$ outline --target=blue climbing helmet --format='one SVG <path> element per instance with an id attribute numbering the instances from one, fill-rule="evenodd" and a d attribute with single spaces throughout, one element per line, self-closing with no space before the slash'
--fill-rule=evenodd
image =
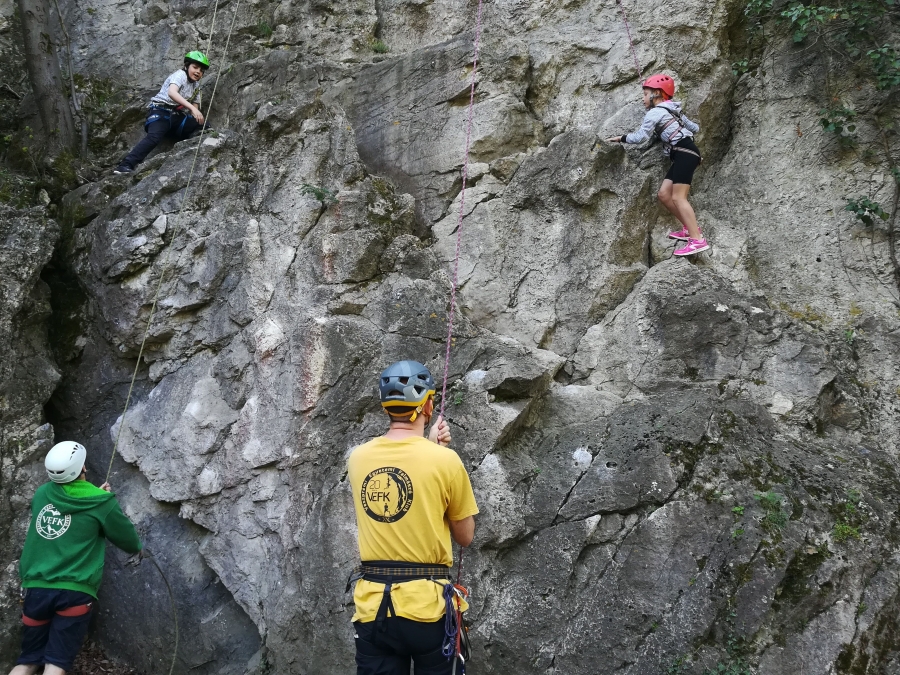
<path id="1" fill-rule="evenodd" d="M 430 371 L 421 363 L 411 360 L 404 360 L 393 364 L 382 372 L 379 379 L 379 389 L 382 407 L 391 414 L 397 416 L 410 415 L 410 422 L 415 421 L 428 399 L 435 394 L 436 388 L 435 381 Z"/>

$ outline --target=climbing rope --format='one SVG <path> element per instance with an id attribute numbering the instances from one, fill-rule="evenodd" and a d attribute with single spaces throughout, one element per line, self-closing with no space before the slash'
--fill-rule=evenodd
<path id="1" fill-rule="evenodd" d="M 477 10 L 473 65 L 471 76 L 465 149 L 463 161 L 462 178 L 462 185 L 457 223 L 455 256 L 448 313 L 448 325 L 439 416 L 443 419 L 446 403 L 446 395 L 455 312 L 458 283 L 465 199 L 468 177 L 468 169 L 471 144 L 471 135 L 473 120 L 474 102 L 482 25 L 482 16 L 483 0 L 479 0 Z"/>
<path id="2" fill-rule="evenodd" d="M 468 182 L 468 173 L 474 110 L 474 103 L 483 19 L 483 0 L 479 0 L 477 10 L 473 61 L 470 84 L 470 97 L 467 116 L 466 139 L 462 172 L 462 183 L 457 223 L 455 251 L 448 315 L 448 323 L 439 416 L 443 419 L 445 411 L 447 385 L 452 344 L 457 292 L 459 281 L 459 270 L 466 190 Z M 460 651 L 464 628 L 459 600 L 456 596 L 457 612 L 451 612 L 452 602 L 448 599 L 445 621 L 450 623 L 444 628 L 448 639 L 452 639 L 452 645 L 448 644 L 448 648 L 452 647 L 455 655 L 453 659 L 453 674 L 456 675 L 458 664 L 461 673 L 465 673 L 465 663 L 461 661 Z M 459 562 L 456 584 L 451 588 L 454 595 L 459 594 L 463 556 L 466 547 L 460 547 Z"/>
<path id="3" fill-rule="evenodd" d="M 616 3 L 621 11 L 627 34 L 631 50 L 639 80 L 642 80 L 642 74 L 635 48 L 630 29 L 630 25 L 628 19 L 627 14 L 621 0 L 616 0 Z"/>
<path id="4" fill-rule="evenodd" d="M 130 383 L 114 445 L 111 455 L 105 481 L 108 484 L 123 429 L 126 425 L 126 417 L 141 361 L 157 307 L 159 296 L 172 260 L 171 248 L 166 257 L 154 295 L 147 323 Z M 161 567 L 154 557 L 148 556 L 162 578 L 168 594 L 172 613 L 175 637 L 171 663 L 168 675 L 172 675 L 176 665 L 180 635 L 176 601 L 171 585 Z M 206 120 L 204 120 L 197 143 L 187 181 L 175 222 L 171 244 L 176 241 L 181 227 L 181 217 L 185 207 L 204 135 L 206 131 Z M 212 110 L 218 85 L 224 66 L 241 1 L 237 1 L 234 13 L 220 61 L 220 65 L 213 88 L 207 111 L 208 115 Z M 211 49 L 219 0 L 216 0 L 210 30 L 208 54 Z"/>
<path id="5" fill-rule="evenodd" d="M 171 248 L 162 269 L 153 298 L 145 330 L 132 376 L 109 464 L 105 482 L 108 482 L 123 430 L 126 425 L 126 417 L 141 361 L 155 314 L 161 290 L 172 262 Z M 181 216 L 186 203 L 200 150 L 206 130 L 205 122 L 201 129 L 188 178 L 178 212 L 175 218 L 175 226 L 171 242 L 174 243 L 180 231 L 181 225 Z M 241 0 L 238 0 L 226 41 L 220 63 L 220 67 L 216 77 L 207 112 L 211 112 L 220 78 L 224 68 L 225 61 L 240 5 Z M 215 2 L 213 20 L 215 20 L 219 0 Z M 212 41 L 214 26 L 213 22 L 210 31 L 210 46 Z"/>

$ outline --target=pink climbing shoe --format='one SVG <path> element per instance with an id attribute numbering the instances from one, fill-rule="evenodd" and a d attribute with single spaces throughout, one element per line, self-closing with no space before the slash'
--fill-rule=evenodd
<path id="1" fill-rule="evenodd" d="M 705 239 L 688 239 L 687 245 L 674 251 L 674 256 L 689 256 L 709 249 L 710 247 Z"/>
<path id="2" fill-rule="evenodd" d="M 672 239 L 679 240 L 689 240 L 690 236 L 689 232 L 687 228 L 683 226 L 681 230 L 677 231 L 669 232 L 667 236 Z"/>

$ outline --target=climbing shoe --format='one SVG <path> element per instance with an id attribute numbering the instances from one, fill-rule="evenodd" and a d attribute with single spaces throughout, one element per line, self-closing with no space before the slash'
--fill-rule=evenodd
<path id="1" fill-rule="evenodd" d="M 690 240 L 690 235 L 688 230 L 685 226 L 681 230 L 677 231 L 669 232 L 667 236 L 672 239 L 679 240 Z"/>
<path id="2" fill-rule="evenodd" d="M 689 256 L 709 249 L 710 247 L 705 238 L 703 239 L 688 239 L 687 245 L 680 249 L 674 251 L 674 256 Z"/>
<path id="3" fill-rule="evenodd" d="M 133 172 L 132 168 L 126 165 L 118 165 L 113 171 L 114 174 L 128 174 Z"/>

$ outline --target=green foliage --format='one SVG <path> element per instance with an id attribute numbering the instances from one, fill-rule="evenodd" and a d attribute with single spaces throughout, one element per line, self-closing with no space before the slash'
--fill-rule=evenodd
<path id="1" fill-rule="evenodd" d="M 737 516 L 742 516 L 744 515 L 745 507 L 743 506 L 736 506 L 732 508 L 732 513 L 736 515 Z"/>
<path id="2" fill-rule="evenodd" d="M 755 497 L 763 509 L 765 513 L 760 523 L 762 529 L 771 534 L 775 534 L 785 527 L 788 521 L 788 514 L 784 511 L 782 507 L 784 499 L 782 495 L 771 491 L 764 493 L 757 493 Z"/>
<path id="3" fill-rule="evenodd" d="M 389 48 L 386 43 L 379 39 L 372 39 L 371 47 L 374 52 L 378 54 L 383 54 L 388 52 Z"/>
<path id="4" fill-rule="evenodd" d="M 686 663 L 688 660 L 688 656 L 683 655 L 676 658 L 667 668 L 664 675 L 686 675 L 688 672 Z"/>
<path id="5" fill-rule="evenodd" d="M 745 532 L 746 531 L 742 528 L 737 528 L 731 533 L 732 539 L 739 539 Z"/>
<path id="6" fill-rule="evenodd" d="M 301 185 L 301 193 L 312 197 L 318 200 L 324 206 L 328 206 L 336 202 L 337 200 L 335 192 L 326 188 L 306 183 Z"/>
<path id="7" fill-rule="evenodd" d="M 866 54 L 878 88 L 884 90 L 900 85 L 900 56 L 890 44 L 872 49 L 873 34 L 889 22 L 890 14 L 896 14 L 899 0 L 829 0 L 823 3 L 818 0 L 791 0 L 775 8 L 773 0 L 747 0 L 744 11 L 746 16 L 760 23 L 772 19 L 788 27 L 795 43 L 801 43 L 810 38 L 826 40 L 833 49 L 836 45 L 852 60 Z"/>
<path id="8" fill-rule="evenodd" d="M 834 539 L 836 543 L 841 543 L 851 538 L 860 539 L 860 534 L 858 528 L 841 522 L 835 524 L 834 529 Z"/>
<path id="9" fill-rule="evenodd" d="M 852 346 L 855 341 L 856 335 L 854 329 L 850 328 L 845 330 L 844 334 L 844 338 L 848 345 Z"/>
<path id="10" fill-rule="evenodd" d="M 273 30 L 269 23 L 261 19 L 255 28 L 255 32 L 258 38 L 265 39 L 269 39 L 273 34 Z"/>
<path id="11" fill-rule="evenodd" d="M 464 394 L 461 392 L 456 392 L 451 402 L 455 406 L 461 405 L 464 401 Z"/>
<path id="12" fill-rule="evenodd" d="M 889 45 L 886 45 L 880 48 L 867 51 L 866 54 L 871 60 L 871 64 L 876 77 L 877 89 L 885 90 L 900 85 L 900 56 L 894 48 Z"/>
<path id="13" fill-rule="evenodd" d="M 773 0 L 749 0 L 745 8 L 744 13 L 749 17 L 763 17 L 769 14 L 772 10 Z"/>
<path id="14" fill-rule="evenodd" d="M 852 109 L 842 106 L 831 108 L 824 108 L 819 111 L 820 122 L 825 132 L 835 134 L 843 147 L 850 147 L 856 145 L 856 139 L 854 134 L 856 130 L 856 123 L 853 121 L 856 116 L 856 112 Z"/>
<path id="15" fill-rule="evenodd" d="M 846 200 L 845 210 L 854 213 L 855 217 L 868 226 L 873 226 L 876 218 L 883 220 L 887 220 L 889 216 L 878 203 L 864 197 L 854 199 L 850 199 Z"/>

